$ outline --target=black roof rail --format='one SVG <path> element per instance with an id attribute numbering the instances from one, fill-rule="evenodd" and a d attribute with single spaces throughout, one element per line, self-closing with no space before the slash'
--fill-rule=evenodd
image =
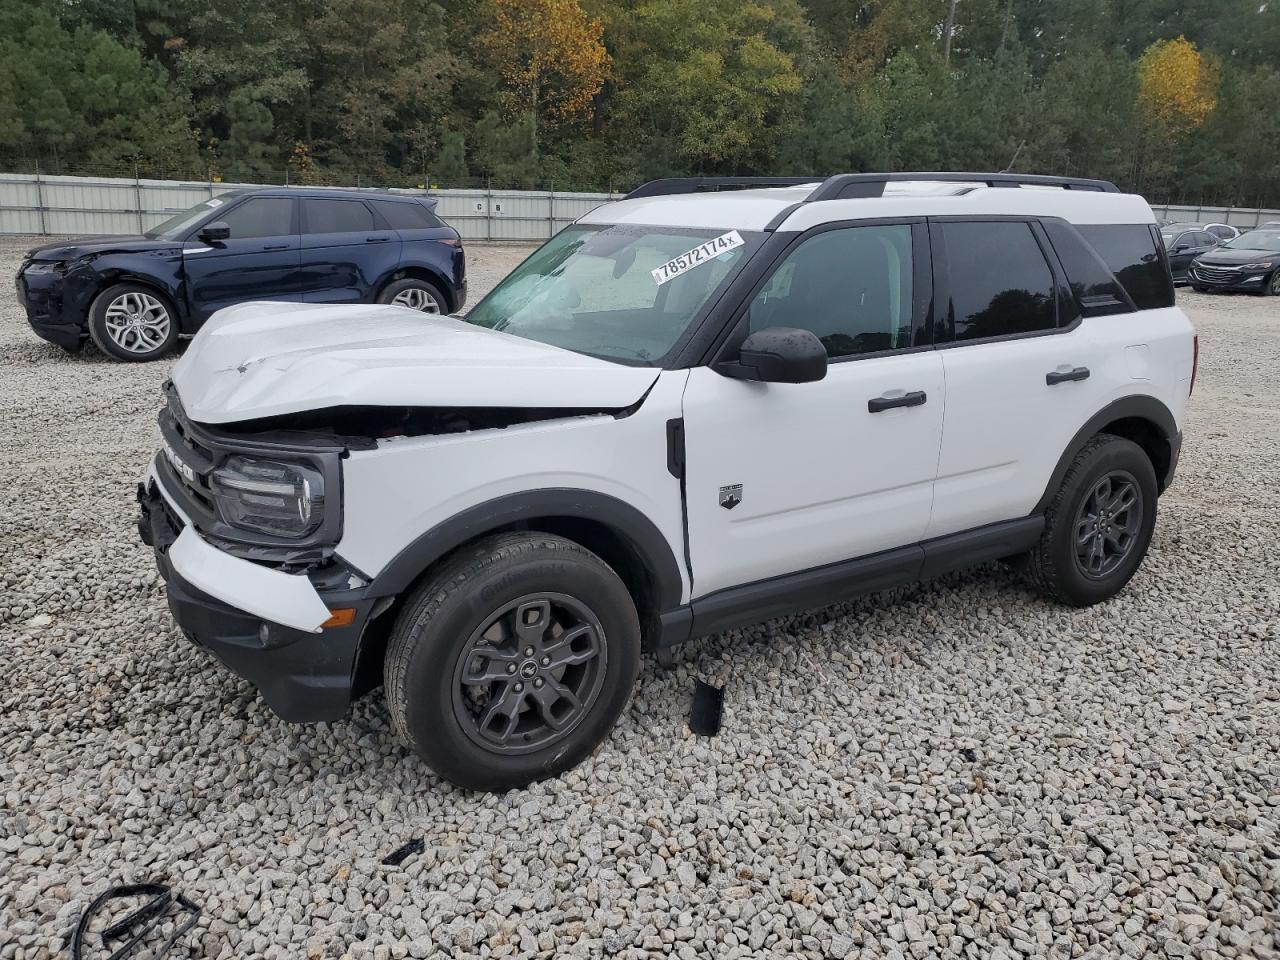
<path id="1" fill-rule="evenodd" d="M 656 179 L 642 184 L 627 194 L 624 199 L 703 192 L 715 192 L 725 190 L 752 189 L 792 186 L 815 183 L 824 180 L 818 176 L 798 177 L 792 176 L 782 177 L 748 176 L 744 177 L 695 177 Z"/>
<path id="2" fill-rule="evenodd" d="M 888 182 L 916 182 L 925 181 L 969 183 L 991 187 L 1053 186 L 1065 189 L 1116 193 L 1120 192 L 1116 185 L 1108 181 L 1089 179 L 1012 173 L 928 172 L 897 172 L 893 173 L 862 173 L 834 175 L 824 180 L 807 198 L 807 202 L 839 199 L 881 197 Z"/>

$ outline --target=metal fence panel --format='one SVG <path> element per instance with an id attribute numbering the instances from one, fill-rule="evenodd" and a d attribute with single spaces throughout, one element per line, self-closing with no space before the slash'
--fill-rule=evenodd
<path id="1" fill-rule="evenodd" d="M 119 178 L 52 177 L 29 174 L 0 174 L 0 234 L 101 235 L 139 233 L 198 203 L 228 191 L 261 185 Z M 428 196 L 438 199 L 438 213 L 459 231 L 464 240 L 541 242 L 598 205 L 619 198 L 619 194 L 474 189 L 434 190 L 394 190 L 393 192 Z"/>
<path id="2" fill-rule="evenodd" d="M 1211 223 L 1225 223 L 1243 231 L 1255 228 L 1266 222 L 1280 222 L 1280 210 L 1256 208 L 1242 208 L 1211 206 L 1174 205 L 1152 205 L 1152 209 L 1158 219 L 1180 222 Z"/>

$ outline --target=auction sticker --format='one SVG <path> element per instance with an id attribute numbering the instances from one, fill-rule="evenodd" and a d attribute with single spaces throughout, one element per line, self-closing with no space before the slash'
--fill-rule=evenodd
<path id="1" fill-rule="evenodd" d="M 704 263 L 709 262 L 724 253 L 743 245 L 745 241 L 735 230 L 709 240 L 661 265 L 651 271 L 655 283 L 661 285 Z"/>

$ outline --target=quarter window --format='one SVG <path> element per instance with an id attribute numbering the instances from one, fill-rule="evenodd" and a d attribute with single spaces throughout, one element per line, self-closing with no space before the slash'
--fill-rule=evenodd
<path id="1" fill-rule="evenodd" d="M 811 330 L 821 340 L 830 358 L 838 358 L 912 346 L 913 258 L 910 225 L 878 225 L 825 231 L 809 238 L 788 256 L 750 305 L 750 330 L 781 326 Z"/>
<path id="2" fill-rule="evenodd" d="M 392 229 L 424 229 L 441 227 L 441 223 L 427 207 L 417 202 L 376 201 L 376 209 Z"/>
<path id="3" fill-rule="evenodd" d="M 228 211 L 221 219 L 229 225 L 231 239 L 246 239 L 287 235 L 292 234 L 292 198 L 257 197 L 249 199 Z"/>
<path id="4" fill-rule="evenodd" d="M 359 232 L 372 232 L 375 228 L 372 212 L 359 200 L 303 199 L 306 224 L 306 233 L 313 234 Z"/>
<path id="5" fill-rule="evenodd" d="M 970 340 L 1051 330 L 1057 325 L 1053 275 L 1030 225 L 1024 222 L 993 221 L 989 222 L 948 222 L 940 225 L 946 247 L 955 341 Z"/>
<path id="6" fill-rule="evenodd" d="M 1077 229 L 1096 251 L 1128 292 L 1139 310 L 1172 306 L 1174 301 L 1173 287 L 1150 226 L 1142 224 L 1126 225 L 1078 225 Z"/>

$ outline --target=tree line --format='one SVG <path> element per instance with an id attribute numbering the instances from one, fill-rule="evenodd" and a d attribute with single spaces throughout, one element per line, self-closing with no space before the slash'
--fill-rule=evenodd
<path id="1" fill-rule="evenodd" d="M 455 185 L 484 179 L 496 186 L 607 189 L 667 175 L 813 174 L 902 169 L 1013 170 L 1106 178 L 1161 201 L 1280 206 L 1280 3 L 1254 0 L 318 0 L 0 0 L 0 164 L 49 172 L 214 178 L 230 181 Z"/>

